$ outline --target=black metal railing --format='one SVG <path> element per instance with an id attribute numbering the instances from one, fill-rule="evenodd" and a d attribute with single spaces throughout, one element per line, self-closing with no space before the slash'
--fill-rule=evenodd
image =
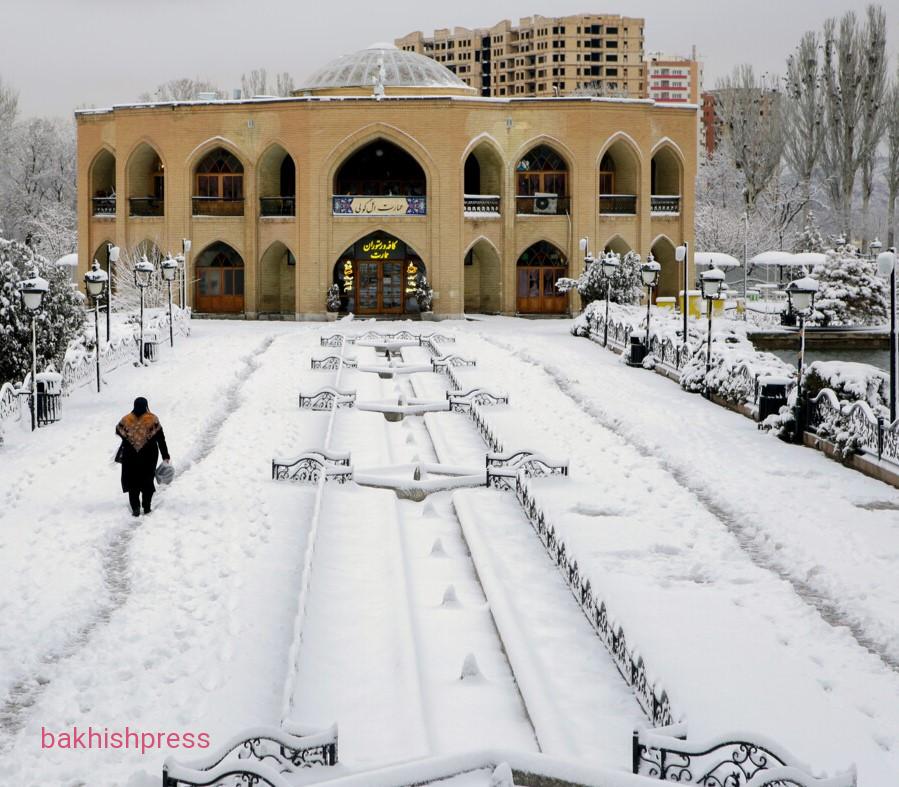
<path id="1" fill-rule="evenodd" d="M 114 215 L 116 212 L 116 199 L 115 195 L 110 197 L 96 197 L 92 198 L 93 216 L 105 216 Z"/>
<path id="2" fill-rule="evenodd" d="M 164 199 L 155 197 L 131 197 L 129 200 L 129 208 L 130 216 L 135 217 L 160 217 L 164 215 Z"/>
<path id="3" fill-rule="evenodd" d="M 651 213 L 657 213 L 678 214 L 680 211 L 680 195 L 651 195 L 650 200 Z"/>
<path id="4" fill-rule="evenodd" d="M 232 198 L 224 199 L 216 197 L 206 197 L 194 196 L 192 199 L 192 215 L 197 216 L 219 216 L 223 217 L 244 215 L 244 198 Z"/>
<path id="5" fill-rule="evenodd" d="M 293 196 L 281 196 L 277 197 L 260 197 L 260 215 L 264 217 L 292 217 L 296 216 L 296 198 Z"/>
<path id="6" fill-rule="evenodd" d="M 570 196 L 540 195 L 522 196 L 518 195 L 516 199 L 516 214 L 521 215 L 564 215 L 570 212 Z"/>
<path id="7" fill-rule="evenodd" d="M 599 194 L 599 210 L 601 214 L 635 215 L 637 211 L 637 196 L 624 194 Z"/>
<path id="8" fill-rule="evenodd" d="M 500 214 L 501 210 L 501 198 L 497 195 L 472 195 L 466 194 L 464 197 L 464 211 L 467 213 L 477 213 Z"/>

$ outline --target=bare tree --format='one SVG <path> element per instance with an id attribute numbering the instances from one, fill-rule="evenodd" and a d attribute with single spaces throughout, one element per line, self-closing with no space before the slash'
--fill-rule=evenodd
<path id="1" fill-rule="evenodd" d="M 784 141 L 781 94 L 763 80 L 757 80 L 752 67 L 744 64 L 736 68 L 731 76 L 718 82 L 717 101 L 725 135 L 729 138 L 734 166 L 739 170 L 744 182 L 744 207 L 749 214 L 753 212 L 757 198 L 775 175 L 783 153 Z"/>
<path id="2" fill-rule="evenodd" d="M 289 96 L 294 92 L 295 88 L 293 77 L 287 72 L 282 72 L 276 75 L 276 95 L 285 97 Z"/>
<path id="3" fill-rule="evenodd" d="M 179 101 L 190 101 L 198 99 L 201 93 L 214 93 L 219 98 L 224 98 L 226 94 L 219 88 L 210 82 L 205 80 L 186 78 L 177 78 L 164 83 L 158 86 L 153 93 L 145 92 L 138 97 L 139 101 L 145 103 Z"/>
<path id="4" fill-rule="evenodd" d="M 0 78 L 0 141 L 5 141 L 17 118 L 18 114 L 18 92 Z"/>
<path id="5" fill-rule="evenodd" d="M 896 202 L 899 195 L 899 119 L 899 75 L 899 68 L 897 68 L 895 79 L 887 95 L 884 115 L 892 121 L 888 125 L 887 141 L 888 145 L 886 175 L 888 194 L 887 212 L 888 246 L 893 247 L 896 243 Z"/>
<path id="6" fill-rule="evenodd" d="M 877 153 L 886 128 L 887 117 L 882 108 L 886 97 L 887 81 L 886 73 L 887 61 L 885 49 L 886 35 L 886 17 L 882 8 L 873 5 L 867 7 L 865 27 L 862 32 L 862 44 L 865 55 L 864 80 L 862 90 L 862 121 L 859 148 L 859 160 L 861 172 L 862 200 L 861 224 L 862 228 L 862 248 L 867 244 L 868 218 L 871 196 L 874 187 Z"/>
<path id="7" fill-rule="evenodd" d="M 242 95 L 246 98 L 250 98 L 254 96 L 277 96 L 282 97 L 291 95 L 294 89 L 293 79 L 287 71 L 276 74 L 273 81 L 269 81 L 266 69 L 254 69 L 248 73 L 244 73 L 241 78 Z"/>
<path id="8" fill-rule="evenodd" d="M 820 158 L 824 132 L 823 117 L 824 102 L 819 53 L 819 39 L 816 33 L 809 31 L 804 34 L 796 50 L 787 60 L 786 93 L 784 104 L 785 138 L 784 156 L 787 163 L 797 178 L 801 189 L 802 209 L 808 209 L 812 186 L 812 177 Z"/>

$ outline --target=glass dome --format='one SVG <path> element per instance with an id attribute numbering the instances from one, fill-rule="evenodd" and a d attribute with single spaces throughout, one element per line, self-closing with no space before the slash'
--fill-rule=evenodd
<path id="1" fill-rule="evenodd" d="M 394 87 L 405 93 L 411 88 L 420 88 L 429 93 L 457 93 L 470 94 L 476 92 L 447 68 L 430 58 L 411 52 L 403 51 L 388 43 L 376 43 L 363 50 L 337 58 L 315 72 L 295 92 L 296 96 L 306 92 L 341 91 L 348 89 L 363 89 L 367 92 L 373 90 L 378 79 L 380 68 L 383 63 L 383 84 L 388 93 Z"/>

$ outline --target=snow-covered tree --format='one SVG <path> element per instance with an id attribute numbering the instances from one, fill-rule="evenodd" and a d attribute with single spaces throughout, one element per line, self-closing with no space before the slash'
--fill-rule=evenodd
<path id="1" fill-rule="evenodd" d="M 793 247 L 793 252 L 823 252 L 825 245 L 823 237 L 818 226 L 814 212 L 810 210 L 806 214 L 806 220 L 802 232 L 798 235 Z"/>
<path id="2" fill-rule="evenodd" d="M 121 250 L 119 260 L 112 265 L 113 312 L 138 312 L 140 305 L 141 292 L 135 281 L 135 265 L 145 258 L 152 263 L 157 272 L 151 276 L 149 285 L 143 290 L 144 304 L 145 308 L 161 307 L 168 303 L 168 290 L 160 275 L 160 266 L 163 256 L 155 245 L 147 246 L 142 242 L 131 249 Z"/>
<path id="3" fill-rule="evenodd" d="M 243 98 L 266 95 L 289 96 L 294 89 L 293 79 L 287 71 L 276 74 L 273 80 L 269 79 L 266 69 L 255 69 L 241 76 L 241 87 Z"/>
<path id="4" fill-rule="evenodd" d="M 824 265 L 815 266 L 812 276 L 819 281 L 819 290 L 815 300 L 815 320 L 824 325 L 880 325 L 886 321 L 888 314 L 888 283 L 877 275 L 877 265 L 870 260 L 860 257 L 849 249 L 827 251 Z"/>
<path id="5" fill-rule="evenodd" d="M 83 297 L 70 283 L 68 272 L 57 267 L 24 243 L 0 238 L 0 381 L 21 381 L 31 368 L 32 318 L 24 305 L 18 290 L 19 281 L 39 276 L 48 281 L 50 286 L 37 317 L 37 352 L 39 370 L 51 362 L 60 365 L 68 344 L 83 328 L 85 317 Z"/>
<path id="6" fill-rule="evenodd" d="M 619 264 L 612 277 L 609 292 L 610 303 L 634 304 L 639 302 L 642 293 L 641 260 L 640 255 L 632 251 L 626 253 L 623 258 L 616 254 Z M 577 279 L 562 278 L 557 281 L 557 289 L 564 293 L 575 289 L 580 294 L 583 308 L 596 300 L 605 300 L 607 291 L 608 283 L 602 272 L 601 260 L 597 259 L 584 270 Z"/>
<path id="7" fill-rule="evenodd" d="M 888 124 L 886 176 L 888 193 L 887 208 L 887 228 L 888 246 L 894 246 L 896 242 L 896 202 L 899 195 L 899 122 L 895 122 L 899 115 L 899 66 L 886 100 L 885 115 L 893 121 Z"/>
<path id="8" fill-rule="evenodd" d="M 198 99 L 201 93 L 213 93 L 219 98 L 226 98 L 226 93 L 218 87 L 209 81 L 196 78 L 176 78 L 161 84 L 152 92 L 145 92 L 139 95 L 138 100 L 144 103 L 179 101 L 190 101 Z"/>

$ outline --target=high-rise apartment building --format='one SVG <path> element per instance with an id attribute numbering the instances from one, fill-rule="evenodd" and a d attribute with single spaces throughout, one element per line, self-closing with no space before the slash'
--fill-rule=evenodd
<path id="1" fill-rule="evenodd" d="M 701 64 L 696 60 L 695 53 L 689 58 L 652 53 L 646 58 L 646 85 L 645 96 L 661 103 L 676 103 L 699 104 L 700 100 L 702 77 Z"/>
<path id="2" fill-rule="evenodd" d="M 644 19 L 609 15 L 580 15 L 550 18 L 537 15 L 521 18 L 517 27 L 506 19 L 489 28 L 468 29 L 460 27 L 436 30 L 429 38 L 415 31 L 394 41 L 398 48 L 430 57 L 445 66 L 482 95 L 518 97 L 584 94 L 639 98 L 645 95 L 645 66 L 643 61 Z"/>

